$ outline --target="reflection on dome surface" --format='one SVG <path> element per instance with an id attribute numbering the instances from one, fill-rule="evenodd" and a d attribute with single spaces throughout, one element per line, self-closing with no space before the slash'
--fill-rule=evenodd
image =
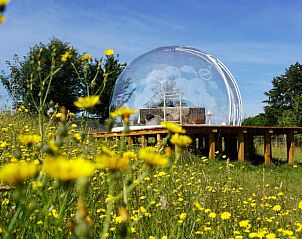
<path id="1" fill-rule="evenodd" d="M 195 124 L 240 125 L 242 114 L 242 102 L 239 90 L 234 78 L 224 64 L 217 59 L 196 49 L 180 46 L 159 47 L 138 57 L 130 64 L 126 68 L 119 77 L 116 82 L 110 105 L 110 112 L 122 106 L 137 109 L 138 113 L 132 116 L 131 121 L 133 125 L 157 125 L 161 121 L 175 121 L 182 124 Z"/>

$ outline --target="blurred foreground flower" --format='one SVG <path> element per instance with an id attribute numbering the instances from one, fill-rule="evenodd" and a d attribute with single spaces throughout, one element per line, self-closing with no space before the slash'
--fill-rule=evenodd
<path id="1" fill-rule="evenodd" d="M 80 157 L 79 157 L 75 159 L 68 159 L 61 156 L 61 157 L 56 158 L 52 157 L 47 157 L 44 162 L 44 166 L 43 170 L 50 176 L 55 178 L 58 180 L 65 181 L 74 180 L 78 178 L 88 177 L 94 173 L 95 169 L 95 168 L 94 164 Z"/>
<path id="2" fill-rule="evenodd" d="M 74 105 L 78 107 L 78 108 L 82 108 L 89 109 L 100 103 L 100 99 L 98 95 L 94 95 L 92 96 L 80 97 L 76 102 L 75 100 Z"/>
<path id="3" fill-rule="evenodd" d="M 0 0 L 0 7 L 2 7 L 6 5 L 11 1 L 9 0 Z"/>
<path id="4" fill-rule="evenodd" d="M 114 50 L 112 49 L 108 49 L 104 50 L 104 52 L 106 56 L 110 56 L 114 54 Z"/>
<path id="5" fill-rule="evenodd" d="M 9 0 L 0 0 L 0 24 L 5 22 L 6 20 L 5 15 L 4 17 L 3 13 L 5 10 L 6 5 L 11 1 Z"/>
<path id="6" fill-rule="evenodd" d="M 5 16 L 1 15 L 0 16 L 0 24 L 7 22 L 6 21 L 6 20 Z"/>
<path id="7" fill-rule="evenodd" d="M 129 116 L 133 114 L 135 114 L 138 112 L 134 109 L 124 107 L 120 107 L 122 108 L 119 108 L 112 112 L 110 114 L 111 117 L 114 118 L 121 116 L 123 120 L 127 123 L 129 122 Z"/>
<path id="8" fill-rule="evenodd" d="M 81 58 L 82 62 L 83 61 L 87 60 L 92 59 L 92 55 L 90 54 L 83 54 Z"/>
<path id="9" fill-rule="evenodd" d="M 129 159 L 134 156 L 130 152 L 126 152 L 122 154 L 118 154 L 104 146 L 102 148 L 103 153 L 99 156 L 98 155 L 96 159 L 97 163 L 97 168 L 104 169 L 108 169 L 114 171 L 118 171 L 123 169 L 127 167 L 129 163 Z"/>
<path id="10" fill-rule="evenodd" d="M 148 148 L 143 148 L 139 150 L 138 155 L 139 158 L 143 160 L 148 164 L 152 166 L 164 166 L 168 163 L 168 159 L 165 157 L 157 153 L 156 152 L 153 148 L 147 147 Z"/>
<path id="11" fill-rule="evenodd" d="M 173 122 L 169 122 L 168 121 L 164 122 L 159 123 L 162 125 L 170 131 L 170 132 L 175 133 L 179 133 L 183 134 L 186 133 L 184 129 L 179 125 Z"/>
<path id="12" fill-rule="evenodd" d="M 15 184 L 20 183 L 31 177 L 35 175 L 38 170 L 38 165 L 36 164 L 31 163 L 27 163 L 23 162 L 25 163 L 13 163 L 7 164 L 0 168 L 0 181 L 4 181 L 3 182 Z"/>
<path id="13" fill-rule="evenodd" d="M 41 137 L 39 135 L 33 134 L 31 135 L 20 135 L 19 134 L 18 139 L 21 144 L 27 145 L 31 145 L 37 142 L 41 141 Z"/>
<path id="14" fill-rule="evenodd" d="M 189 136 L 185 135 L 180 135 L 177 133 L 173 135 L 172 134 L 170 141 L 171 143 L 180 147 L 185 147 L 187 145 L 192 143 L 192 139 Z"/>

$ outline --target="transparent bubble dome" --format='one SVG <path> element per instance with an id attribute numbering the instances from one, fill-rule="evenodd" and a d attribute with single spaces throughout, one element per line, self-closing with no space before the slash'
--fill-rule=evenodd
<path id="1" fill-rule="evenodd" d="M 138 114 L 131 116 L 131 125 L 157 125 L 161 121 L 173 121 L 183 124 L 204 124 L 227 125 L 240 125 L 242 117 L 242 100 L 238 87 L 234 78 L 225 65 L 220 61 L 212 56 L 193 48 L 181 46 L 168 46 L 154 49 L 138 57 L 130 64 L 125 69 L 116 81 L 110 104 L 110 111 L 123 106 L 136 109 Z"/>

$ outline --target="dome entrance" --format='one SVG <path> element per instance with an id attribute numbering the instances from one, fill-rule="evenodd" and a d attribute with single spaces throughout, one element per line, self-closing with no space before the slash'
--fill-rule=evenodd
<path id="1" fill-rule="evenodd" d="M 228 125 L 240 125 L 242 116 L 242 102 L 239 90 L 235 80 L 231 73 L 222 62 L 215 58 L 196 49 L 180 46 L 169 46 L 154 49 L 138 57 L 128 65 L 116 81 L 110 104 L 110 111 L 123 106 L 136 109 L 139 112 L 131 117 L 131 124 L 136 125 L 158 125 L 160 121 L 174 121 L 183 124 L 205 124 Z"/>

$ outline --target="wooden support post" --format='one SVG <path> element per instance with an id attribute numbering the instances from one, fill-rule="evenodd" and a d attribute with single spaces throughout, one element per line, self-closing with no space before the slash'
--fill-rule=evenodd
<path id="1" fill-rule="evenodd" d="M 209 158 L 210 160 L 214 160 L 215 158 L 215 137 L 214 133 L 210 133 L 209 136 L 209 141 L 208 139 L 209 145 Z"/>
<path id="2" fill-rule="evenodd" d="M 133 137 L 132 136 L 128 136 L 128 144 L 129 146 L 133 145 Z"/>
<path id="3" fill-rule="evenodd" d="M 146 139 L 145 135 L 142 135 L 141 138 L 141 146 L 144 147 L 146 146 Z"/>
<path id="4" fill-rule="evenodd" d="M 293 164 L 294 162 L 294 134 L 295 133 L 291 132 L 287 134 L 287 158 L 288 164 Z"/>
<path id="5" fill-rule="evenodd" d="M 268 130 L 265 132 L 264 141 L 264 164 L 267 165 L 265 166 L 270 165 L 272 156 L 271 147 L 271 136 Z"/>
<path id="6" fill-rule="evenodd" d="M 158 134 L 156 134 L 156 144 L 158 144 L 158 146 L 161 142 L 161 136 L 158 132 Z"/>
<path id="7" fill-rule="evenodd" d="M 245 148 L 244 143 L 244 135 L 241 131 L 238 135 L 238 161 L 243 162 L 244 162 L 245 151 L 244 148 Z"/>

